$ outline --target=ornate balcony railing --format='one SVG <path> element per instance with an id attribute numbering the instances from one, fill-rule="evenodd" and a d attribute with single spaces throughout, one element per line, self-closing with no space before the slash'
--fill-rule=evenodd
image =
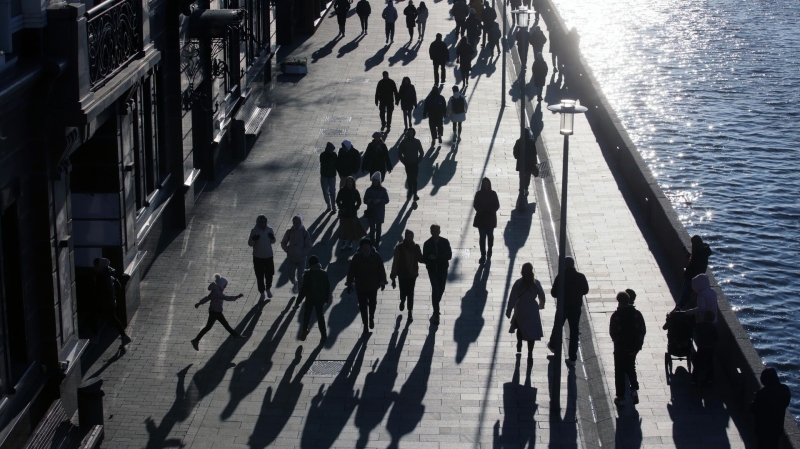
<path id="1" fill-rule="evenodd" d="M 87 22 L 90 82 L 92 89 L 102 86 L 105 80 L 113 76 L 141 51 L 142 43 L 141 10 L 142 12 L 141 0 L 108 0 L 86 12 Z"/>

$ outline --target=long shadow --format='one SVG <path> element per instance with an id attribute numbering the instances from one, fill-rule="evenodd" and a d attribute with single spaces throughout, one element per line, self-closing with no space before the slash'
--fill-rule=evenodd
<path id="1" fill-rule="evenodd" d="M 425 410 L 424 400 L 430 375 L 434 352 L 435 342 L 435 336 L 438 326 L 432 323 L 417 363 L 398 393 L 393 394 L 394 405 L 390 413 L 386 427 L 391 436 L 391 440 L 388 449 L 397 449 L 403 436 L 411 433 L 421 421 Z"/>
<path id="2" fill-rule="evenodd" d="M 494 425 L 493 448 L 497 449 L 504 448 L 523 448 L 536 446 L 536 426 L 535 416 L 538 408 L 537 399 L 538 390 L 530 385 L 530 373 L 531 367 L 529 363 L 525 384 L 520 386 L 520 354 L 516 354 L 515 370 L 511 382 L 503 384 L 503 423 L 501 432 L 499 419 Z"/>
<path id="3" fill-rule="evenodd" d="M 473 67 L 470 76 L 472 78 L 476 78 L 482 74 L 488 78 L 497 71 L 496 63 L 497 59 L 493 62 L 488 57 L 490 50 L 488 47 L 481 50 L 477 56 L 476 62 Z"/>
<path id="4" fill-rule="evenodd" d="M 549 105 L 557 104 L 561 102 L 566 92 L 562 85 L 560 71 L 557 77 L 554 73 L 551 77 L 546 89 L 545 95 L 543 97 L 545 102 Z"/>
<path id="5" fill-rule="evenodd" d="M 339 48 L 337 58 L 341 58 L 358 48 L 360 42 L 365 36 L 364 34 L 360 34 L 359 36 Z"/>
<path id="6" fill-rule="evenodd" d="M 99 376 L 107 369 L 117 361 L 121 359 L 125 355 L 127 351 L 125 346 L 120 345 L 114 355 L 105 361 L 103 365 L 90 376 L 89 375 L 88 380 Z"/>
<path id="7" fill-rule="evenodd" d="M 281 379 L 273 393 L 272 385 L 268 387 L 255 427 L 248 441 L 250 447 L 256 449 L 263 449 L 271 445 L 276 440 L 291 417 L 303 391 L 302 381 L 324 346 L 320 344 L 314 349 L 295 376 L 294 372 L 302 358 L 303 346 L 299 346 L 296 351 L 295 357 Z"/>
<path id="8" fill-rule="evenodd" d="M 556 379 L 553 375 L 555 368 L 555 363 L 561 363 L 561 360 L 550 357 L 548 365 L 548 385 L 550 397 L 550 432 L 549 441 L 550 447 L 578 447 L 577 412 L 577 379 L 574 367 L 568 367 L 567 380 L 567 401 L 564 416 L 562 417 L 560 408 L 556 407 L 556 401 L 552 399 L 560 394 L 561 379 Z"/>
<path id="9" fill-rule="evenodd" d="M 403 66 L 405 66 L 412 62 L 417 56 L 421 43 L 420 41 L 416 41 L 413 45 L 409 42 L 400 47 L 396 53 L 392 56 L 388 58 L 389 66 L 393 66 L 399 62 L 401 62 Z"/>
<path id="10" fill-rule="evenodd" d="M 385 263 L 392 259 L 395 246 L 403 240 L 407 222 L 412 214 L 413 210 L 410 206 L 410 201 L 405 201 L 398 214 L 383 235 L 381 241 L 379 251 Z M 422 230 L 417 230 L 414 234 L 419 235 Z"/>
<path id="11" fill-rule="evenodd" d="M 228 370 L 233 365 L 232 361 L 250 338 L 236 340 L 229 337 L 212 356 L 204 366 L 195 373 L 188 387 L 185 384 L 185 378 L 191 365 L 178 372 L 178 383 L 176 387 L 175 399 L 172 405 L 165 415 L 160 424 L 156 425 L 155 420 L 149 416 L 145 421 L 146 430 L 149 435 L 148 448 L 180 447 L 184 445 L 180 438 L 169 438 L 173 428 L 177 423 L 185 421 L 190 417 L 201 400 L 213 392 L 223 380 Z M 251 308 L 240 323 L 235 327 L 236 331 L 245 335 L 251 335 L 260 315 L 265 302 L 261 301 Z M 282 315 L 276 322 L 280 322 Z"/>
<path id="12" fill-rule="evenodd" d="M 368 58 L 365 62 L 365 72 L 368 71 L 382 63 L 386 54 L 391 46 L 391 44 L 387 44 L 379 49 L 372 57 Z"/>
<path id="13" fill-rule="evenodd" d="M 461 301 L 461 315 L 455 320 L 453 338 L 457 345 L 456 361 L 459 365 L 465 357 L 471 344 L 477 341 L 485 322 L 482 316 L 487 301 L 488 293 L 486 286 L 490 271 L 491 261 L 487 261 L 484 265 L 479 266 L 478 270 L 476 271 L 471 289 L 467 291 Z"/>
<path id="14" fill-rule="evenodd" d="M 730 425 L 730 415 L 723 402 L 712 389 L 702 390 L 690 386 L 691 375 L 682 365 L 675 370 L 670 386 L 671 402 L 667 404 L 667 410 L 673 423 L 672 434 L 673 442 L 676 448 L 688 448 L 697 446 L 697 436 L 691 433 L 697 431 L 698 422 L 702 422 L 703 436 L 703 441 L 720 448 L 726 448 L 730 447 L 727 431 Z"/>
<path id="15" fill-rule="evenodd" d="M 366 349 L 369 333 L 359 339 L 349 355 L 340 372 L 334 379 L 326 391 L 324 384 L 320 386 L 318 392 L 312 399 L 302 433 L 300 443 L 300 448 L 330 448 L 348 422 L 359 401 L 359 392 L 354 390 L 355 383 L 359 375 Z"/>
<path id="16" fill-rule="evenodd" d="M 619 410 L 619 416 L 616 420 L 615 445 L 617 449 L 634 449 L 642 447 L 643 437 L 641 426 L 642 421 L 638 412 L 634 407 L 624 407 Z"/>
<path id="17" fill-rule="evenodd" d="M 449 183 L 455 175 L 458 163 L 455 159 L 457 151 L 457 144 L 452 147 L 450 152 L 445 157 L 445 159 L 435 165 L 432 171 L 432 182 L 433 188 L 430 192 L 431 196 L 435 196 L 441 188 Z"/>
<path id="18" fill-rule="evenodd" d="M 431 180 L 433 173 L 434 162 L 438 156 L 441 149 L 441 144 L 438 144 L 434 147 L 428 148 L 428 149 L 419 165 L 418 184 L 418 190 L 421 191 L 426 187 Z M 446 124 L 444 129 L 447 130 Z"/>
<path id="19" fill-rule="evenodd" d="M 229 386 L 230 397 L 228 403 L 219 415 L 222 420 L 227 420 L 235 411 L 241 401 L 252 393 L 264 379 L 273 366 L 272 358 L 280 342 L 284 336 L 297 310 L 297 306 L 292 307 L 295 299 L 291 299 L 266 334 L 257 347 L 246 360 L 242 361 L 235 366 Z"/>
<path id="20" fill-rule="evenodd" d="M 380 362 L 376 359 L 372 367 L 372 372 L 368 373 L 365 378 L 359 406 L 355 416 L 355 425 L 359 430 L 360 435 L 356 444 L 356 448 L 364 448 L 369 442 L 370 433 L 382 422 L 392 403 L 387 397 L 391 396 L 397 378 L 400 358 L 408 333 L 410 324 L 408 321 L 398 339 L 398 333 L 403 316 L 397 316 L 396 324 L 388 346 L 386 354 Z"/>
<path id="21" fill-rule="evenodd" d="M 542 109 L 541 102 L 537 102 L 535 107 L 534 112 L 530 120 L 530 129 L 533 136 L 534 141 L 536 141 L 542 132 L 544 127 L 543 118 L 543 113 Z"/>
<path id="22" fill-rule="evenodd" d="M 330 245 L 328 241 L 324 239 L 320 242 L 319 242 L 317 238 L 331 218 L 331 215 L 326 213 L 321 213 L 311 225 L 306 226 L 307 229 L 313 241 Z M 279 288 L 285 285 L 289 282 L 289 275 L 293 267 L 288 264 L 288 259 L 284 258 L 283 262 L 276 268 L 277 280 L 275 280 L 275 286 Z M 276 230 L 276 240 L 279 243 L 283 235 L 284 230 Z M 275 251 L 283 251 L 278 243 L 274 248 Z M 313 250 L 317 247 L 316 243 L 312 248 L 312 254 L 316 254 Z"/>
<path id="23" fill-rule="evenodd" d="M 517 102 L 521 99 L 520 92 L 520 78 L 518 73 L 518 77 L 512 83 L 508 90 L 508 94 L 511 98 L 511 102 Z M 525 84 L 525 90 L 526 100 L 530 101 L 531 98 L 535 98 L 535 87 L 532 81 Z M 530 71 L 526 71 L 526 77 L 530 76 Z"/>
<path id="24" fill-rule="evenodd" d="M 333 49 L 338 42 L 342 39 L 342 36 L 336 36 L 336 37 L 323 46 L 312 53 L 312 58 L 311 62 L 314 63 L 318 62 L 320 59 L 324 58 L 332 53 Z"/>

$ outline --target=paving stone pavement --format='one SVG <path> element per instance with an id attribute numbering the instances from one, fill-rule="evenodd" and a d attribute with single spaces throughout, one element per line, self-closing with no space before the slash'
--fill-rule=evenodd
<path id="1" fill-rule="evenodd" d="M 389 287 L 378 295 L 375 332 L 363 339 L 355 294 L 343 292 L 348 256 L 336 250 L 337 217 L 326 214 L 318 180 L 318 151 L 329 139 L 337 146 L 345 138 L 363 151 L 380 124 L 373 100 L 375 85 L 385 69 L 396 82 L 409 75 L 421 101 L 434 81 L 426 48 L 439 31 L 452 46 L 454 37 L 448 2 L 431 2 L 426 38 L 417 50 L 402 47 L 408 33 L 399 19 L 394 44 L 385 48 L 379 5 L 373 4 L 370 34 L 358 39 L 358 21 L 351 17 L 345 39 L 335 40 L 336 20 L 327 17 L 315 36 L 300 44 L 291 55 L 309 59 L 309 74 L 301 78 L 278 76 L 265 100 L 276 106 L 247 159 L 232 166 L 227 176 L 201 196 L 189 227 L 166 246 L 142 283 L 142 303 L 129 328 L 134 341 L 123 354 L 112 345 L 86 373 L 105 378 L 106 447 L 262 448 L 267 447 L 581 447 L 574 404 L 563 372 L 560 411 L 551 414 L 545 344 L 537 343 L 532 364 L 515 356 L 515 339 L 507 333 L 506 298 L 523 262 L 530 262 L 547 290 L 551 284 L 544 237 L 537 204 L 521 214 L 513 211 L 518 182 L 511 149 L 518 133 L 519 116 L 512 100 L 501 106 L 502 91 L 500 58 L 488 63 L 477 60 L 466 94 L 470 106 L 460 145 L 454 146 L 446 123 L 444 143 L 427 150 L 420 172 L 420 201 L 417 210 L 405 201 L 405 170 L 397 166 L 384 183 L 390 194 L 380 251 L 389 270 L 393 247 L 406 228 L 415 230 L 419 244 L 427 238 L 429 224 L 437 222 L 455 250 L 439 326 L 430 324 L 430 289 L 425 271 L 420 269 L 413 324 L 398 310 L 399 292 Z M 576 176 L 570 177 L 570 236 L 579 266 L 587 275 L 593 288 L 588 300 L 609 388 L 614 386 L 609 341 L 604 332 L 615 290 L 634 287 L 650 330 L 639 366 L 642 373 L 641 435 L 643 444 L 685 447 L 707 438 L 700 428 L 711 425 L 735 447 L 739 441 L 723 410 L 689 391 L 684 378 L 666 386 L 662 367 L 666 339 L 659 326 L 671 300 L 669 290 L 599 151 L 593 151 L 589 128 L 579 118 L 570 159 Z M 330 336 L 323 346 L 314 327 L 306 343 L 298 340 L 303 307 L 296 308 L 279 246 L 275 244 L 277 272 L 273 300 L 260 303 L 246 240 L 257 215 L 264 212 L 280 237 L 299 211 L 314 239 L 314 249 L 335 285 L 334 300 L 325 310 Z M 501 202 L 493 261 L 481 269 L 476 231 L 472 226 L 472 198 L 483 175 L 491 178 Z M 192 307 L 204 295 L 215 271 L 229 278 L 228 294 L 244 293 L 244 298 L 225 304 L 225 316 L 247 338 L 233 341 L 219 324 L 206 335 L 196 353 L 188 343 L 206 321 L 206 310 Z M 544 131 L 553 161 L 560 161 L 560 138 L 552 133 L 558 117 L 544 115 Z M 398 108 L 388 140 L 395 164 L 403 119 Z M 428 128 L 418 109 L 414 119 L 425 148 L 430 146 Z M 555 304 L 550 297 L 542 315 L 544 329 L 551 329 Z M 448 68 L 448 81 L 456 80 L 455 65 Z M 368 180 L 362 176 L 357 185 L 363 194 Z M 326 367 L 340 370 L 332 375 L 320 372 Z M 329 129 L 341 129 L 341 135 L 325 135 Z"/>

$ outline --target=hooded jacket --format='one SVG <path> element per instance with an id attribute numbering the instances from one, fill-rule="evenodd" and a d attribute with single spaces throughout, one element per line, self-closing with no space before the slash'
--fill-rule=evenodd
<path id="1" fill-rule="evenodd" d="M 565 295 L 564 310 L 566 314 L 575 313 L 580 312 L 583 298 L 589 291 L 588 283 L 585 276 L 574 268 L 567 267 L 565 270 L 566 274 L 565 285 Z M 559 291 L 560 272 L 553 281 L 553 286 L 551 290 L 551 296 L 557 299 Z"/>
<path id="2" fill-rule="evenodd" d="M 373 247 L 368 254 L 364 255 L 360 249 L 356 253 L 351 260 L 348 271 L 346 284 L 349 286 L 355 283 L 356 290 L 361 290 L 374 291 L 387 283 L 385 270 L 381 256 L 376 252 Z"/>
<path id="3" fill-rule="evenodd" d="M 305 272 L 303 276 L 303 282 L 297 300 L 297 304 L 300 304 L 303 300 L 307 298 L 307 302 L 311 305 L 320 305 L 330 301 L 330 282 L 327 273 L 318 266 L 320 265 L 315 265 Z"/>
<path id="4" fill-rule="evenodd" d="M 526 133 L 525 150 L 525 167 L 527 172 L 532 173 L 536 171 L 537 161 L 537 152 L 535 142 L 528 132 Z M 522 171 L 521 159 L 520 161 L 521 142 L 518 138 L 513 148 L 513 155 L 516 160 L 516 171 Z"/>
<path id="5" fill-rule="evenodd" d="M 707 270 L 709 257 L 713 253 L 708 244 L 704 243 L 700 249 L 696 251 L 696 254 L 692 253 L 688 253 L 687 255 L 690 259 L 685 270 L 684 275 L 684 279 L 694 279 L 697 275 L 704 274 Z"/>
<path id="6" fill-rule="evenodd" d="M 695 315 L 700 317 L 704 316 L 706 312 L 712 312 L 714 316 L 712 323 L 715 325 L 717 324 L 717 314 L 718 308 L 717 293 L 710 285 L 710 280 L 708 276 L 704 274 L 700 274 L 692 279 L 692 288 L 697 294 L 697 307 L 686 311 L 687 314 Z"/>
<path id="7" fill-rule="evenodd" d="M 462 21 L 466 20 L 470 12 L 470 8 L 464 0 L 456 0 L 456 1 L 452 8 L 452 14 L 456 21 Z"/>
<path id="8" fill-rule="evenodd" d="M 370 15 L 371 13 L 371 7 L 370 3 L 366 0 L 361 0 L 357 3 L 356 7 L 356 11 L 358 16 L 362 17 L 366 17 Z"/>
<path id="9" fill-rule="evenodd" d="M 429 55 L 431 60 L 436 64 L 446 64 L 450 59 L 450 55 L 449 50 L 446 43 L 442 40 L 437 39 L 432 42 L 429 47 Z"/>
<path id="10" fill-rule="evenodd" d="M 268 226 L 262 230 L 259 226 L 255 226 L 251 231 L 248 240 L 248 246 L 253 248 L 253 257 L 265 259 L 274 257 L 272 246 L 274 237 L 274 230 Z M 254 239 L 255 236 L 260 236 L 256 239 Z M 272 239 L 268 236 L 273 235 Z"/>
<path id="11" fill-rule="evenodd" d="M 382 224 L 385 219 L 385 205 L 390 201 L 388 193 L 386 189 L 380 185 L 376 186 L 373 185 L 366 189 L 363 197 L 363 201 L 369 211 L 368 222 L 371 224 Z"/>
<path id="12" fill-rule="evenodd" d="M 446 102 L 443 96 L 438 92 L 431 92 L 425 99 L 423 111 L 423 116 L 435 121 L 438 120 L 442 120 L 446 112 Z"/>
<path id="13" fill-rule="evenodd" d="M 287 254 L 287 258 L 293 262 L 301 262 L 310 252 L 312 248 L 312 244 L 310 235 L 303 225 L 302 222 L 302 217 L 296 214 L 295 218 L 300 218 L 301 224 L 298 228 L 290 227 L 285 233 L 281 242 L 281 247 Z"/>
<path id="14" fill-rule="evenodd" d="M 641 313 L 632 305 L 620 305 L 612 315 L 610 319 L 609 332 L 614 345 L 614 349 L 615 353 L 620 351 L 625 353 L 636 352 L 641 350 L 646 332 L 646 327 L 644 319 Z"/>
<path id="15" fill-rule="evenodd" d="M 209 311 L 214 312 L 223 312 L 223 307 L 224 301 L 234 301 L 239 298 L 236 296 L 231 296 L 225 295 L 220 287 L 216 283 L 212 282 L 207 288 L 211 292 L 197 303 L 201 305 L 210 301 Z"/>
<path id="16" fill-rule="evenodd" d="M 420 246 L 417 243 L 409 244 L 404 241 L 395 246 L 394 255 L 390 276 L 391 279 L 398 277 L 402 279 L 415 278 L 419 276 L 419 263 L 423 263 L 423 258 Z"/>
<path id="17" fill-rule="evenodd" d="M 406 138 L 399 144 L 399 160 L 408 168 L 418 166 L 424 157 L 424 153 L 421 142 L 416 138 Z"/>
<path id="18" fill-rule="evenodd" d="M 395 23 L 398 17 L 398 13 L 392 2 L 389 2 L 385 8 L 382 13 L 382 18 L 388 23 Z"/>
<path id="19" fill-rule="evenodd" d="M 496 214 L 500 207 L 497 193 L 491 189 L 491 183 L 488 179 L 484 179 L 480 190 L 475 194 L 473 206 L 476 212 L 473 223 L 473 227 L 484 229 L 493 229 L 497 227 L 497 216 Z"/>
<path id="20" fill-rule="evenodd" d="M 541 59 L 535 59 L 534 64 L 533 62 L 532 70 L 534 85 L 538 87 L 543 87 L 546 83 L 547 76 L 549 69 L 547 64 L 543 58 Z"/>
<path id="21" fill-rule="evenodd" d="M 337 174 L 337 155 L 335 151 L 335 147 L 331 144 L 327 144 L 325 151 L 321 153 L 319 158 L 320 164 L 320 175 L 323 177 L 335 177 Z"/>
<path id="22" fill-rule="evenodd" d="M 384 172 L 391 169 L 392 165 L 388 149 L 384 142 L 376 142 L 374 140 L 368 144 L 361 163 L 361 170 L 369 173 L 370 175 L 375 172 Z"/>
<path id="23" fill-rule="evenodd" d="M 342 147 L 339 151 L 336 162 L 336 172 L 343 178 L 351 175 L 355 175 L 358 171 L 361 163 L 361 155 L 359 151 L 353 147 L 349 149 Z"/>

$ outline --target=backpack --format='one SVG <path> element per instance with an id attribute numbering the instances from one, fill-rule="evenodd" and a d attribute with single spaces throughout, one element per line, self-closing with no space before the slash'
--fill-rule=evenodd
<path id="1" fill-rule="evenodd" d="M 465 112 L 465 101 L 463 97 L 458 97 L 460 98 L 453 98 L 452 105 L 452 107 L 453 113 L 457 114 L 461 114 Z"/>

